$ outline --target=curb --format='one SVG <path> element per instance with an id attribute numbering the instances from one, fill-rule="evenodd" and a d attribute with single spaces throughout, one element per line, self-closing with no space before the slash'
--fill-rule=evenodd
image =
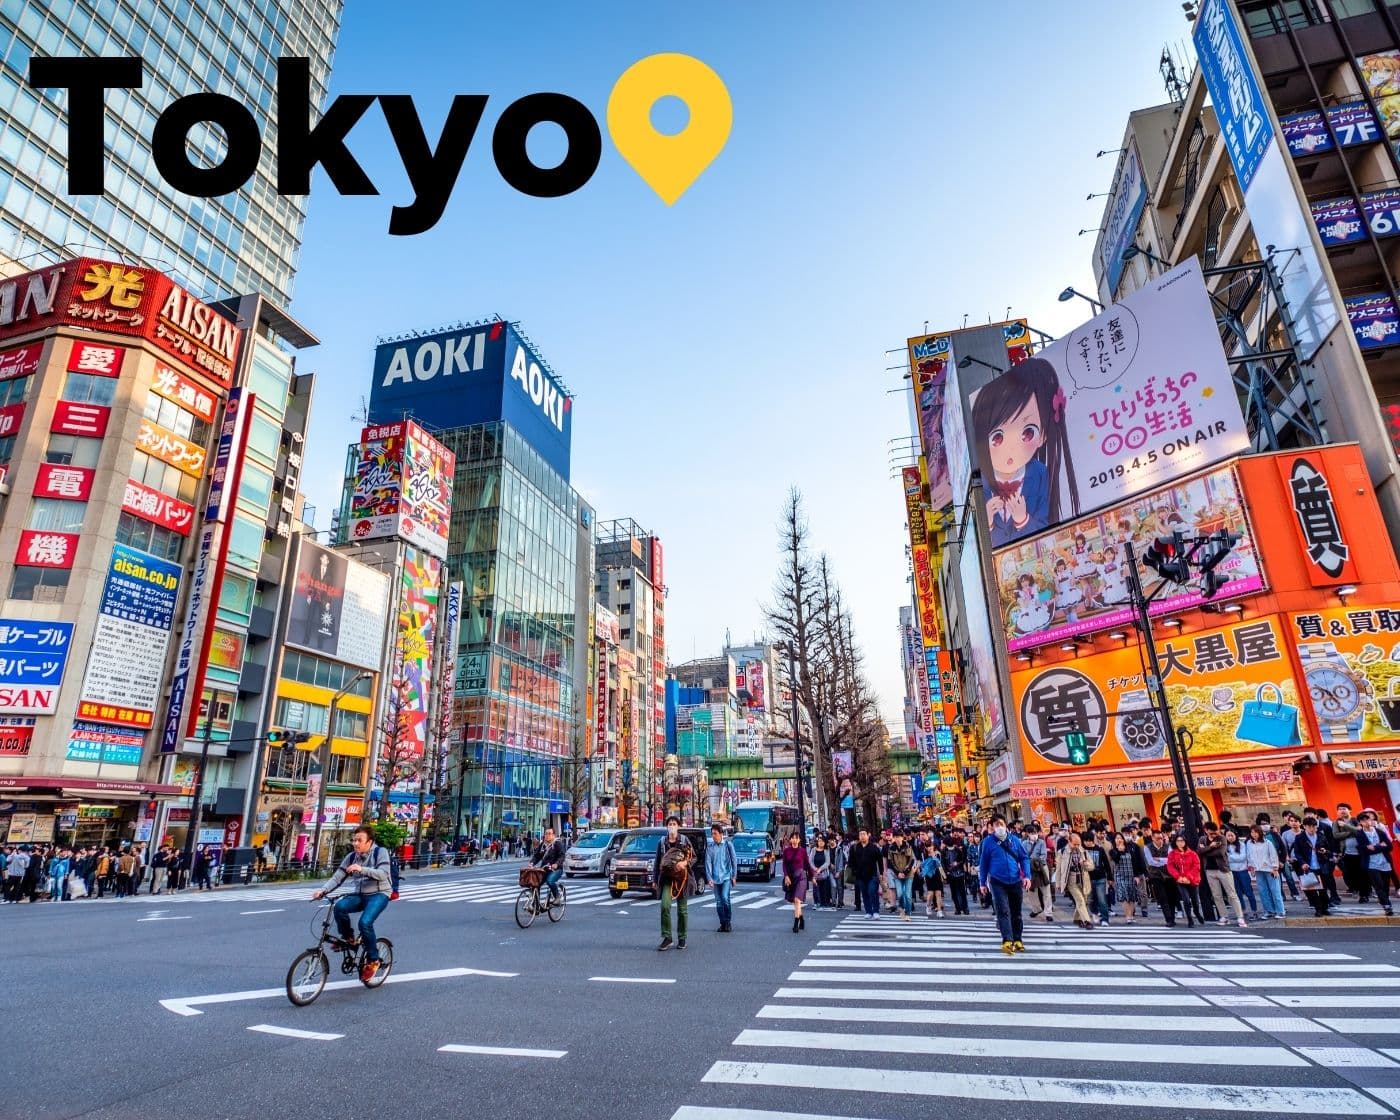
<path id="1" fill-rule="evenodd" d="M 1393 925 L 1400 926 L 1400 917 L 1388 917 L 1382 913 L 1362 915 L 1331 915 L 1323 917 L 1308 917 L 1286 918 L 1283 923 L 1285 927 L 1371 926 L 1386 926 Z"/>

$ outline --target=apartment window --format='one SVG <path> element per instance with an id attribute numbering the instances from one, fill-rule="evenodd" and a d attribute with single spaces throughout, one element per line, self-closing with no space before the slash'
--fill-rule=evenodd
<path id="1" fill-rule="evenodd" d="M 28 399 L 33 377 L 27 376 L 0 382 L 0 407 L 18 403 Z"/>
<path id="2" fill-rule="evenodd" d="M 367 714 L 338 708 L 336 715 L 336 728 L 334 734 L 336 738 L 352 739 L 364 741 L 368 741 L 369 723 Z"/>
<path id="3" fill-rule="evenodd" d="M 297 731 L 304 731 L 319 735 L 325 735 L 328 717 L 328 707 L 317 704 L 283 697 L 278 699 L 275 711 L 275 727 Z"/>
<path id="4" fill-rule="evenodd" d="M 162 397 L 153 392 L 149 394 L 144 412 L 145 417 L 180 436 L 201 446 L 207 445 L 210 428 L 210 424 L 193 413 L 178 406 L 175 402 Z"/>
<path id="5" fill-rule="evenodd" d="M 62 602 L 68 585 L 70 573 L 68 569 L 42 567 L 16 566 L 13 572 L 9 595 L 9 599 L 53 603 Z"/>
<path id="6" fill-rule="evenodd" d="M 1203 266 L 1208 269 L 1215 266 L 1225 233 L 1224 225 L 1228 210 L 1228 205 L 1221 187 L 1217 186 L 1212 193 L 1208 205 L 1204 235 L 1205 239 L 1202 254 Z"/>
<path id="7" fill-rule="evenodd" d="M 83 524 L 87 503 L 47 498 L 33 499 L 27 524 L 28 529 L 73 533 L 79 532 Z"/>
<path id="8" fill-rule="evenodd" d="M 364 758 L 358 757 L 332 754 L 327 779 L 327 785 L 363 786 L 363 778 Z"/>

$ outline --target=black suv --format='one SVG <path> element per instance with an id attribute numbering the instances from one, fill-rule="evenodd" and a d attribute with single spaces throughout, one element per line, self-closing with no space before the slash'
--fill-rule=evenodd
<path id="1" fill-rule="evenodd" d="M 609 868 L 608 875 L 609 893 L 613 899 L 621 898 L 628 891 L 642 892 L 652 897 L 659 897 L 660 889 L 652 876 L 657 849 L 667 830 L 662 827 L 629 829 Z M 688 893 L 703 894 L 707 891 L 704 875 L 704 860 L 707 837 L 705 829 L 696 827 L 682 827 L 681 832 L 690 842 L 696 853 L 696 860 L 690 871 Z"/>
<path id="2" fill-rule="evenodd" d="M 770 882 L 775 876 L 779 862 L 778 855 L 771 838 L 766 832 L 740 832 L 731 837 L 738 863 L 737 878 L 747 877 Z"/>

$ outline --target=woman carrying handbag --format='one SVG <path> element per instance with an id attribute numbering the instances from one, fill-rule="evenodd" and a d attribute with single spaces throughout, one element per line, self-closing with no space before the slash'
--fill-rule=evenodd
<path id="1" fill-rule="evenodd" d="M 809 879 L 814 870 L 800 831 L 794 830 L 789 837 L 789 845 L 782 850 L 785 899 L 793 904 L 793 933 L 806 927 L 802 911 Z"/>
<path id="2" fill-rule="evenodd" d="M 1200 856 L 1188 845 L 1185 833 L 1177 833 L 1173 849 L 1167 859 L 1167 873 L 1176 885 L 1182 901 L 1182 907 L 1186 914 L 1188 927 L 1193 927 L 1198 922 L 1204 925 L 1204 919 L 1201 914 L 1199 889 L 1202 878 Z"/>

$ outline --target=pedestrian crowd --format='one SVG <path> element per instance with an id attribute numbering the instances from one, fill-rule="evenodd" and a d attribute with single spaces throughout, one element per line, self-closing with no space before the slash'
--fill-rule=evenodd
<path id="1" fill-rule="evenodd" d="M 50 844 L 7 845 L 0 852 L 0 879 L 5 903 L 52 901 L 61 902 L 90 898 L 131 897 L 144 892 L 151 895 L 177 892 L 190 887 L 210 891 L 221 859 L 220 848 L 200 846 L 191 862 L 187 854 L 172 845 L 163 845 L 151 852 L 148 844 L 127 842 L 117 847 L 96 846 L 76 848 Z"/>
<path id="2" fill-rule="evenodd" d="M 1129 925 L 1155 914 L 1167 925 L 1247 924 L 1284 918 L 1286 895 L 1308 901 L 1319 916 L 1346 900 L 1362 907 L 1374 902 L 1387 917 L 1393 914 L 1391 892 L 1400 889 L 1393 854 L 1392 832 L 1369 807 L 1353 815 L 1349 805 L 1341 804 L 1334 819 L 1320 806 L 1283 814 L 1280 828 L 1263 812 L 1250 824 L 1235 822 L 1231 811 L 1206 824 L 1196 844 L 1191 844 L 1179 816 L 1155 826 L 1148 820 L 1129 820 L 1115 831 L 1106 820 L 1090 820 L 1081 831 L 1067 822 L 1007 821 L 999 816 L 973 826 L 944 823 L 892 827 L 875 834 L 862 828 L 852 837 L 817 831 L 808 847 L 796 831 L 781 839 L 779 854 L 785 897 L 792 904 L 793 933 L 805 928 L 803 908 L 844 910 L 851 889 L 851 908 L 873 920 L 882 910 L 911 922 L 919 909 L 928 919 L 970 914 L 973 902 L 996 912 L 1004 950 L 1021 951 L 1025 904 L 1031 918 L 1054 923 L 1058 904 L 1081 930 L 1107 926 L 1119 915 Z M 705 878 L 716 891 L 721 932 L 730 932 L 733 912 L 727 903 L 737 864 L 727 838 L 717 828 L 704 855 Z"/>

